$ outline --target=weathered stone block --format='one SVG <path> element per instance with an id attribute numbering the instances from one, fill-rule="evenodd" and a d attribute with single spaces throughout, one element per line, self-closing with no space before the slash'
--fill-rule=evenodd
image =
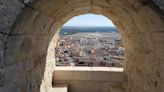
<path id="1" fill-rule="evenodd" d="M 93 72 L 85 71 L 74 71 L 74 80 L 92 80 Z"/>
<path id="2" fill-rule="evenodd" d="M 73 75 L 73 71 L 55 71 L 54 74 L 54 79 L 57 80 L 73 80 L 74 76 Z"/>
<path id="3" fill-rule="evenodd" d="M 109 81 L 110 79 L 110 73 L 108 72 L 102 72 L 104 71 L 98 72 L 94 71 L 93 74 L 93 80 L 100 81 Z"/>

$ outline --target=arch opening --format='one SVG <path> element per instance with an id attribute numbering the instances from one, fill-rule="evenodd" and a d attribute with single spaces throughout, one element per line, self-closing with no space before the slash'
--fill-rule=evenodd
<path id="1" fill-rule="evenodd" d="M 72 18 L 65 23 L 61 29 L 61 30 L 57 35 L 56 40 L 55 38 L 56 43 L 55 54 L 56 62 L 56 66 L 70 66 L 99 67 L 121 67 L 123 66 L 124 58 L 124 53 L 125 49 L 121 46 L 123 46 L 121 42 L 121 36 L 116 27 L 108 18 L 102 15 L 88 14 L 83 14 Z"/>
<path id="2" fill-rule="evenodd" d="M 50 48 L 54 46 L 50 44 L 53 39 L 54 34 L 58 31 L 67 20 L 74 16 L 82 14 L 89 13 L 101 14 L 111 18 L 120 31 L 123 38 L 124 47 L 126 48 L 126 57 L 125 72 L 128 77 L 128 84 L 125 88 L 127 92 L 163 92 L 162 83 L 158 80 L 163 80 L 162 73 L 163 75 L 163 71 L 161 71 L 163 64 L 163 47 L 163 22 L 160 18 L 158 14 L 147 5 L 142 5 L 139 1 L 129 0 L 124 1 L 112 0 L 89 0 L 85 1 L 77 0 L 72 0 L 68 1 L 64 0 L 52 0 L 48 1 L 44 0 L 39 0 L 32 3 L 30 7 L 26 7 L 21 14 L 21 17 L 18 18 L 12 30 L 12 32 L 7 38 L 7 42 L 4 43 L 4 51 L 2 55 L 4 55 L 3 60 L 1 66 L 5 72 L 1 73 L 5 77 L 1 83 L 2 90 L 9 92 L 17 91 L 26 92 L 47 92 L 52 86 L 52 76 L 54 61 L 51 57 L 54 57 L 50 50 L 55 51 Z M 7 76 L 14 73 L 14 76 Z M 160 35 L 161 39 L 157 39 Z M 153 16 L 147 16 L 151 14 Z M 19 82 L 16 80 L 21 80 Z M 28 82 L 24 80 L 29 80 Z M 16 47 L 15 49 L 12 47 Z M 151 81 L 154 80 L 155 82 Z"/>

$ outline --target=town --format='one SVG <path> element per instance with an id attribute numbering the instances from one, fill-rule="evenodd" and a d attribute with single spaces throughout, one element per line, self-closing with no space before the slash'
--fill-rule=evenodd
<path id="1" fill-rule="evenodd" d="M 56 66 L 79 66 L 98 67 L 121 67 L 123 66 L 124 58 L 124 54 L 125 50 L 123 46 L 122 45 L 121 37 L 119 33 L 120 32 L 109 32 L 105 33 L 99 32 L 85 33 L 85 32 L 83 33 L 77 33 L 69 35 L 60 35 L 59 44 L 55 49 Z"/>

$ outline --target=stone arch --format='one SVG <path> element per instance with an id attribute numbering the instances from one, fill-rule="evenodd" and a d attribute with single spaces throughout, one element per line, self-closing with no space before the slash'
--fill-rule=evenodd
<path id="1" fill-rule="evenodd" d="M 163 76 L 162 66 L 164 65 L 162 61 L 163 59 L 163 52 L 161 51 L 163 48 L 163 21 L 160 17 L 160 14 L 153 9 L 149 3 L 144 3 L 134 0 L 84 0 L 34 0 L 33 4 L 27 4 L 23 10 L 18 17 L 16 21 L 11 29 L 12 32 L 7 33 L 7 39 L 4 45 L 4 49 L 2 65 L 3 70 L 4 71 L 0 74 L 4 76 L 1 83 L 2 87 L 1 89 L 5 92 L 30 92 L 28 91 L 37 92 L 47 92 L 51 86 L 53 67 L 53 59 L 51 62 L 50 58 L 54 55 L 50 52 L 46 52 L 49 50 L 48 46 L 52 47 L 51 43 L 49 46 L 50 41 L 53 39 L 53 36 L 61 26 L 64 23 L 69 19 L 74 16 L 87 13 L 101 14 L 111 18 L 120 31 L 123 38 L 123 42 L 126 49 L 126 59 L 125 72 L 128 77 L 127 85 L 126 83 L 125 87 L 127 92 L 162 92 Z M 46 57 L 47 53 L 49 57 Z M 159 39 L 158 37 L 162 37 Z"/>

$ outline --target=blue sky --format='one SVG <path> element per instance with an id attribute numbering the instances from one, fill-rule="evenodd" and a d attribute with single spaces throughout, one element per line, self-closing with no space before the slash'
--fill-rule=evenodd
<path id="1" fill-rule="evenodd" d="M 102 15 L 89 14 L 86 14 L 82 15 L 76 16 L 71 19 L 66 23 L 65 22 L 64 26 L 114 26 L 114 25 L 111 20 L 106 17 Z"/>

